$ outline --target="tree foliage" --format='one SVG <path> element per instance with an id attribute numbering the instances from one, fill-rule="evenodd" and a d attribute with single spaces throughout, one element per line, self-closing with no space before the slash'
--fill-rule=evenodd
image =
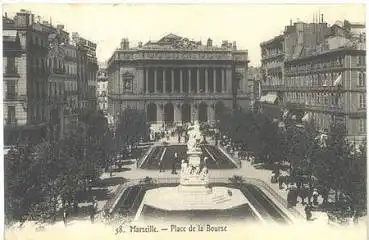
<path id="1" fill-rule="evenodd" d="M 89 183 L 100 177 L 102 167 L 104 167 L 106 159 L 106 155 L 109 155 L 112 148 L 107 144 L 112 142 L 112 135 L 107 126 L 105 118 L 98 112 L 85 112 L 80 117 L 80 124 L 66 133 L 63 138 L 55 142 L 42 142 L 36 145 L 32 145 L 28 144 L 16 147 L 10 150 L 4 159 L 5 173 L 5 202 L 6 216 L 11 219 L 19 220 L 26 216 L 37 219 L 55 217 L 60 202 L 65 203 L 75 203 L 82 200 L 78 198 L 80 192 L 87 192 Z"/>
<path id="2" fill-rule="evenodd" d="M 243 150 L 253 153 L 257 160 L 266 164 L 271 164 L 286 160 L 290 163 L 292 177 L 300 175 L 314 176 L 319 179 L 320 184 L 335 190 L 337 194 L 342 192 L 348 195 L 352 198 L 354 203 L 365 206 L 366 200 L 366 141 L 361 144 L 360 151 L 356 151 L 351 143 L 347 140 L 345 125 L 336 121 L 331 124 L 327 139 L 323 145 L 318 136 L 320 135 L 313 121 L 305 123 L 304 127 L 297 126 L 295 121 L 286 118 L 284 122 L 284 127 L 280 127 L 277 121 L 273 121 L 268 115 L 258 112 L 253 112 L 227 111 L 220 119 L 218 126 L 221 133 L 230 137 L 234 144 L 239 144 L 243 146 Z"/>
<path id="3" fill-rule="evenodd" d="M 127 108 L 120 114 L 119 119 L 118 125 L 116 131 L 116 136 L 118 139 L 121 146 L 125 146 L 129 144 L 133 144 L 138 142 L 142 138 L 146 139 L 148 135 L 148 131 L 149 129 L 146 121 L 144 112 L 136 109 L 131 108 Z"/>

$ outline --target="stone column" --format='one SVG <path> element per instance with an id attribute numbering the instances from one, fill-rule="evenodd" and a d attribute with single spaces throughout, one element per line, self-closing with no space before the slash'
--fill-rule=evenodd
<path id="1" fill-rule="evenodd" d="M 197 68 L 197 93 L 200 93 L 200 70 L 201 69 Z"/>
<path id="2" fill-rule="evenodd" d="M 137 70 L 137 86 L 136 90 L 134 87 L 134 91 L 139 94 L 142 94 L 144 90 L 144 86 L 145 82 L 143 73 L 143 69 L 142 67 L 138 67 Z"/>
<path id="3" fill-rule="evenodd" d="M 158 92 L 157 89 L 158 91 L 157 86 L 157 70 L 158 69 L 154 68 L 154 93 L 156 93 Z"/>
<path id="4" fill-rule="evenodd" d="M 208 93 L 208 70 L 209 69 L 205 68 L 205 93 Z"/>
<path id="5" fill-rule="evenodd" d="M 192 86 L 191 81 L 191 70 L 192 69 L 188 68 L 188 92 L 191 93 L 191 86 L 192 88 L 191 84 Z"/>
<path id="6" fill-rule="evenodd" d="M 191 122 L 196 122 L 194 121 L 198 120 L 198 106 L 196 109 L 195 105 L 198 103 L 193 103 L 195 104 L 191 104 Z"/>
<path id="7" fill-rule="evenodd" d="M 180 69 L 180 93 L 183 93 L 183 71 L 184 70 Z"/>
<path id="8" fill-rule="evenodd" d="M 217 92 L 216 89 L 216 68 L 214 68 L 213 71 L 213 92 L 216 93 Z"/>
<path id="9" fill-rule="evenodd" d="M 225 84 L 226 86 L 225 82 L 225 78 L 224 74 L 225 76 L 225 71 L 223 67 L 221 70 L 221 92 L 224 93 L 225 91 Z"/>
<path id="10" fill-rule="evenodd" d="M 213 104 L 215 103 L 210 103 L 208 106 L 208 112 L 207 110 L 208 116 L 208 122 L 213 122 L 215 118 L 215 111 L 213 107 Z"/>
<path id="11" fill-rule="evenodd" d="M 181 104 L 177 103 L 175 103 L 173 107 L 174 107 L 174 122 L 178 122 L 176 123 L 182 122 L 181 109 Z"/>
<path id="12" fill-rule="evenodd" d="M 162 77 L 163 81 L 163 93 L 166 93 L 166 70 L 164 69 L 163 68 L 162 73 L 163 79 Z"/>
<path id="13" fill-rule="evenodd" d="M 231 93 L 232 93 L 232 70 L 230 67 L 226 69 L 226 92 Z"/>
<path id="14" fill-rule="evenodd" d="M 171 69 L 171 93 L 174 93 L 174 69 Z"/>
<path id="15" fill-rule="evenodd" d="M 164 116 L 163 118 L 164 113 L 164 109 L 163 109 L 164 107 L 162 103 L 156 104 L 157 106 L 157 121 L 160 122 L 164 121 Z"/>
<path id="16" fill-rule="evenodd" d="M 149 93 L 149 89 L 148 74 L 149 70 L 147 67 L 145 70 L 145 84 L 146 88 L 145 89 L 147 95 Z"/>

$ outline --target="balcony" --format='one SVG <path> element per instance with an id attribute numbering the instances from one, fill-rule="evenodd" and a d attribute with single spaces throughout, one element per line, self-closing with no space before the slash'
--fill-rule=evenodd
<path id="1" fill-rule="evenodd" d="M 11 126 L 16 126 L 17 124 L 17 119 L 15 119 L 14 117 L 12 118 L 9 119 L 9 117 L 6 121 L 6 125 Z"/>
<path id="2" fill-rule="evenodd" d="M 196 93 L 192 94 L 186 93 L 168 93 L 164 94 L 159 92 L 157 93 L 152 93 L 142 94 L 144 93 L 136 94 L 115 94 L 109 93 L 108 98 L 114 100 L 169 100 L 167 99 L 174 100 L 186 100 L 190 101 L 195 100 L 209 100 L 228 99 L 232 99 L 232 94 L 230 93 Z"/>
<path id="3" fill-rule="evenodd" d="M 16 100 L 17 98 L 17 94 L 14 92 L 7 92 L 6 94 L 6 98 L 4 99 L 9 100 Z"/>
<path id="4" fill-rule="evenodd" d="M 14 66 L 12 67 L 7 67 L 5 70 L 4 77 L 20 77 L 20 76 L 16 67 Z"/>
<path id="5" fill-rule="evenodd" d="M 281 85 L 262 85 L 261 88 L 262 91 L 281 91 L 285 90 L 286 87 L 284 85 L 280 84 Z"/>
<path id="6" fill-rule="evenodd" d="M 286 105 L 288 108 L 293 109 L 297 109 L 307 111 L 321 112 L 336 113 L 344 113 L 343 107 L 339 106 L 331 105 L 309 105 L 301 103 L 289 102 L 287 102 Z"/>

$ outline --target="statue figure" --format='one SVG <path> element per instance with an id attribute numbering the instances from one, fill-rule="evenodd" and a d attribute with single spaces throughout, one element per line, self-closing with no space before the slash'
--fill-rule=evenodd
<path id="1" fill-rule="evenodd" d="M 206 178 L 208 174 L 208 170 L 206 166 L 204 167 L 203 168 L 200 174 L 200 177 L 202 180 Z"/>
<path id="2" fill-rule="evenodd" d="M 195 139 L 190 137 L 190 138 L 187 143 L 187 147 L 189 152 L 192 152 L 196 150 L 196 144 L 197 146 L 196 141 Z"/>
<path id="3" fill-rule="evenodd" d="M 187 171 L 188 171 L 188 165 L 185 161 L 185 160 L 180 161 L 182 162 L 181 165 L 181 172 L 184 173 Z"/>

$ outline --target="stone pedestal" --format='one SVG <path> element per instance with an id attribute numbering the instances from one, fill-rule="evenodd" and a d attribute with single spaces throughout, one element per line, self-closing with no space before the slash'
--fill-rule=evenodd
<path id="1" fill-rule="evenodd" d="M 189 165 L 191 165 L 197 167 L 195 166 L 200 166 L 201 158 L 202 153 L 201 150 L 197 150 L 193 151 L 188 151 L 187 153 L 187 157 Z"/>

